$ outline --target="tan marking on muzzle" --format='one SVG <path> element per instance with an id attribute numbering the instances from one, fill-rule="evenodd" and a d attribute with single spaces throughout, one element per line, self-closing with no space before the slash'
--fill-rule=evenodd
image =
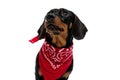
<path id="1" fill-rule="evenodd" d="M 63 29 L 63 31 L 59 31 L 59 34 L 57 35 L 53 34 L 52 31 L 49 30 L 49 32 L 47 33 L 49 33 L 52 39 L 52 44 L 53 42 L 56 46 L 60 47 L 65 46 L 67 42 L 66 41 L 68 35 L 68 31 L 67 28 L 68 30 L 68 25 L 62 22 L 60 18 L 57 16 L 54 18 L 54 22 L 52 24 L 56 26 L 58 26 L 58 27 Z M 45 23 L 46 27 L 48 24 L 51 24 L 49 23 L 46 21 L 45 20 L 46 25 Z M 46 29 L 47 31 L 48 31 L 48 29 Z"/>

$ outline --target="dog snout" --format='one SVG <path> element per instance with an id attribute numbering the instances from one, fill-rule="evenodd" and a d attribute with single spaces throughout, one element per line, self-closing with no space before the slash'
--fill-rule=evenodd
<path id="1" fill-rule="evenodd" d="M 55 16 L 52 12 L 50 15 L 49 13 L 46 17 L 46 20 L 49 22 L 53 22 L 55 17 Z"/>

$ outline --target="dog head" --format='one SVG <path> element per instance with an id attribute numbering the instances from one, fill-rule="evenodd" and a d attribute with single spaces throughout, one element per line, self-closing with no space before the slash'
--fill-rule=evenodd
<path id="1" fill-rule="evenodd" d="M 85 26 L 74 13 L 66 9 L 60 8 L 62 9 L 53 9 L 49 11 L 45 17 L 45 19 L 43 23 L 39 29 L 38 31 L 39 35 L 39 39 L 44 38 L 46 33 L 49 35 L 50 35 L 52 41 L 51 42 L 57 46 L 60 47 L 67 45 L 67 39 L 69 43 L 69 39 L 68 39 L 69 37 L 71 41 L 74 36 L 75 39 L 79 39 L 77 40 L 83 39 L 87 31 L 87 28 Z"/>
<path id="2" fill-rule="evenodd" d="M 72 20 L 74 19 L 74 15 L 69 11 L 65 9 L 51 9 L 53 10 L 49 11 L 45 18 L 45 26 L 46 30 L 49 34 L 58 35 L 63 33 L 66 34 L 68 33 L 68 28 L 71 28 L 73 21 Z"/>

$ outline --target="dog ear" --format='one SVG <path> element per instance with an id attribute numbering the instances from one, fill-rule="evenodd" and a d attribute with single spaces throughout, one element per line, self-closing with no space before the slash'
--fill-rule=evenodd
<path id="1" fill-rule="evenodd" d="M 78 40 L 83 39 L 87 31 L 88 31 L 85 25 L 81 22 L 79 18 L 75 15 L 74 20 L 72 27 L 72 33 L 74 38 Z"/>
<path id="2" fill-rule="evenodd" d="M 44 21 L 40 27 L 37 32 L 38 32 L 39 38 L 40 39 L 44 38 L 45 36 L 46 30 L 44 25 Z"/>

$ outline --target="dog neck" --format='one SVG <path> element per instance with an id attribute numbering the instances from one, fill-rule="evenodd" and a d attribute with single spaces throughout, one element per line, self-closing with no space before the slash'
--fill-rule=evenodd
<path id="1" fill-rule="evenodd" d="M 70 34 L 66 34 L 56 35 L 50 35 L 46 33 L 46 37 L 45 37 L 47 42 L 52 45 L 56 47 L 64 48 L 65 47 L 66 48 L 72 45 L 73 45 L 73 41 L 72 43 L 73 37 L 71 36 L 68 35 Z"/>
<path id="2" fill-rule="evenodd" d="M 56 45 L 57 47 L 61 47 L 65 46 L 67 42 L 66 43 L 67 39 L 66 41 L 67 37 L 67 32 L 66 34 L 62 34 L 56 35 L 52 34 L 50 35 L 52 39 L 52 43 Z"/>

